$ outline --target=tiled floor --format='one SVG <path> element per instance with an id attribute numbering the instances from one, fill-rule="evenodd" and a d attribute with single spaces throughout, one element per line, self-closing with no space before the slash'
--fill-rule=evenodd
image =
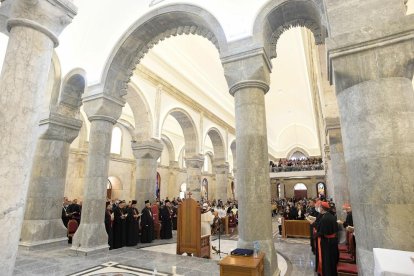
<path id="1" fill-rule="evenodd" d="M 184 256 L 179 256 L 175 254 L 175 240 L 168 241 L 156 241 L 151 244 L 139 245 L 139 247 L 150 245 L 152 246 L 138 249 L 134 247 L 127 247 L 102 253 L 94 254 L 87 256 L 80 255 L 64 246 L 46 249 L 41 249 L 29 251 L 19 249 L 14 275 L 66 275 L 71 274 L 109 262 L 115 262 L 124 265 L 145 268 L 152 271 L 155 267 L 160 272 L 166 272 L 171 273 L 174 265 L 178 275 L 193 275 L 202 276 L 219 275 L 219 269 L 218 262 L 219 256 L 214 254 L 210 260 Z M 276 249 L 280 255 L 278 260 L 280 268 L 285 275 L 298 276 L 314 276 L 314 257 L 310 250 L 309 241 L 305 239 L 280 239 L 274 230 L 274 237 Z M 237 233 L 232 235 L 222 237 L 220 246 L 223 252 L 229 252 L 236 247 Z M 218 248 L 218 240 L 214 239 L 212 244 Z M 126 274 L 116 274 L 119 275 L 128 275 Z"/>

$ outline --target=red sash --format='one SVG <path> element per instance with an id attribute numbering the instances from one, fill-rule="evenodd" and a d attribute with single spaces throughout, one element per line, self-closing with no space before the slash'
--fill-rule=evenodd
<path id="1" fill-rule="evenodd" d="M 325 238 L 329 239 L 336 238 L 336 233 L 328 235 L 324 235 Z"/>

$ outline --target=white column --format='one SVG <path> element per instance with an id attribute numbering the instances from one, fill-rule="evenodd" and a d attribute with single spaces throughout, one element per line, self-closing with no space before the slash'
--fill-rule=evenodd
<path id="1" fill-rule="evenodd" d="M 2 192 L 2 199 L 0 203 L 0 223 L 2 227 L 0 234 L 0 255 L 1 271 L 3 275 L 12 275 L 20 236 L 31 168 L 33 163 L 34 152 L 38 133 L 39 113 L 45 93 L 53 49 L 58 43 L 57 37 L 76 14 L 76 8 L 71 2 L 54 0 L 44 1 L 34 1 L 14 0 L 12 3 L 10 19 L 8 20 L 9 40 L 0 79 L 0 103 L 2 107 L 0 113 L 0 128 L 2 132 L 0 142 L 0 188 Z"/>
<path id="2" fill-rule="evenodd" d="M 227 195 L 228 177 L 228 173 L 229 167 L 228 163 L 223 163 L 225 164 L 215 165 L 214 167 L 214 171 L 216 174 L 216 197 L 215 197 L 217 200 L 220 199 L 224 202 L 226 202 L 229 196 Z"/>
<path id="3" fill-rule="evenodd" d="M 187 192 L 191 192 L 192 194 L 192 198 L 198 201 L 201 199 L 201 176 L 202 172 L 201 172 L 203 165 L 204 161 L 204 157 L 201 155 L 196 156 L 190 157 L 185 159 L 187 170 Z"/>
<path id="4" fill-rule="evenodd" d="M 115 124 L 121 113 L 124 103 L 121 99 L 117 99 L 104 95 L 97 95 L 84 98 L 84 109 L 91 124 L 89 142 L 88 157 L 86 171 L 81 219 L 81 223 L 73 238 L 71 249 L 86 254 L 95 251 L 106 250 L 109 248 L 107 234 L 105 230 L 104 221 L 106 194 L 112 133 L 113 125 Z"/>

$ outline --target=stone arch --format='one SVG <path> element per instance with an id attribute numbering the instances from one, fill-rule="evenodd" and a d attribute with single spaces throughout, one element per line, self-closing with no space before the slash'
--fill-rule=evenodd
<path id="1" fill-rule="evenodd" d="M 152 115 L 150 107 L 144 96 L 142 92 L 136 84 L 130 82 L 128 86 L 128 92 L 125 98 L 126 102 L 130 105 L 133 113 L 135 124 L 134 128 L 133 139 L 138 142 L 149 141 L 152 135 L 153 125 Z"/>
<path id="2" fill-rule="evenodd" d="M 195 123 L 191 116 L 184 109 L 180 108 L 174 108 L 168 112 L 164 118 L 162 126 L 163 126 L 166 118 L 170 115 L 175 118 L 181 127 L 184 135 L 185 147 L 185 155 L 188 157 L 196 156 L 199 151 L 198 140 L 199 142 L 199 137 Z"/>
<path id="3" fill-rule="evenodd" d="M 293 27 L 305 27 L 312 31 L 316 44 L 323 44 L 328 34 L 327 21 L 322 0 L 278 0 L 274 1 L 271 1 L 261 10 L 256 18 L 253 29 L 253 34 L 256 41 L 262 41 L 269 58 L 275 58 L 277 54 L 276 49 L 277 42 L 283 32 Z"/>
<path id="4" fill-rule="evenodd" d="M 65 77 L 62 82 L 62 86 L 57 104 L 59 106 L 64 106 L 79 113 L 80 106 L 82 105 L 82 95 L 84 92 L 86 85 L 86 73 L 82 68 L 77 68 L 70 71 Z"/>
<path id="5" fill-rule="evenodd" d="M 226 161 L 225 150 L 225 146 L 223 137 L 218 129 L 214 127 L 211 127 L 207 132 L 206 137 L 209 136 L 211 140 L 213 145 L 214 155 L 214 161 L 215 165 L 224 163 Z"/>
<path id="6" fill-rule="evenodd" d="M 221 53 L 227 46 L 226 38 L 223 30 L 217 19 L 207 11 L 200 7 L 194 5 L 184 4 L 172 4 L 155 9 L 139 19 L 131 26 L 119 41 L 112 52 L 106 64 L 102 77 L 102 81 L 104 85 L 103 93 L 117 98 L 121 97 L 127 93 L 126 88 L 136 66 L 149 50 L 155 45 L 166 38 L 173 36 L 185 34 L 196 34 L 204 37 L 211 41 Z"/>
<path id="7" fill-rule="evenodd" d="M 302 147 L 295 146 L 297 147 L 292 148 L 288 153 L 286 157 L 287 158 L 289 158 L 294 153 L 298 151 L 302 153 L 307 157 L 309 158 L 310 156 L 309 152 Z"/>
<path id="8" fill-rule="evenodd" d="M 173 144 L 169 137 L 164 134 L 161 135 L 161 140 L 163 141 L 167 148 L 169 154 L 170 160 L 170 161 L 174 161 L 176 160 L 175 153 L 174 145 Z"/>

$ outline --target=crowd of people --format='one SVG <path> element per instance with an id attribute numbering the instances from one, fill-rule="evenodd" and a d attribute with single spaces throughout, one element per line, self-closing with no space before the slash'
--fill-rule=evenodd
<path id="1" fill-rule="evenodd" d="M 271 172 L 275 172 L 296 171 L 301 171 L 318 170 L 322 170 L 324 169 L 323 165 L 323 161 L 322 158 L 303 158 L 299 159 L 281 159 L 277 162 L 270 161 L 269 164 L 269 168 Z"/>
<path id="2" fill-rule="evenodd" d="M 342 211 L 347 214 L 345 221 L 337 220 L 337 210 L 335 204 L 332 199 L 328 200 L 323 198 L 297 200 L 293 198 L 289 199 L 272 200 L 272 216 L 280 216 L 278 220 L 279 228 L 279 234 L 282 235 L 282 217 L 286 220 L 308 220 L 310 224 L 310 241 L 311 249 L 315 257 L 315 270 L 319 275 L 330 276 L 336 276 L 338 263 L 340 262 L 340 250 L 339 239 L 340 225 L 342 225 L 346 232 L 354 233 L 354 228 L 352 216 L 352 207 L 348 204 L 343 204 Z M 355 243 L 355 238 L 352 234 L 352 241 L 347 239 L 346 243 Z"/>

